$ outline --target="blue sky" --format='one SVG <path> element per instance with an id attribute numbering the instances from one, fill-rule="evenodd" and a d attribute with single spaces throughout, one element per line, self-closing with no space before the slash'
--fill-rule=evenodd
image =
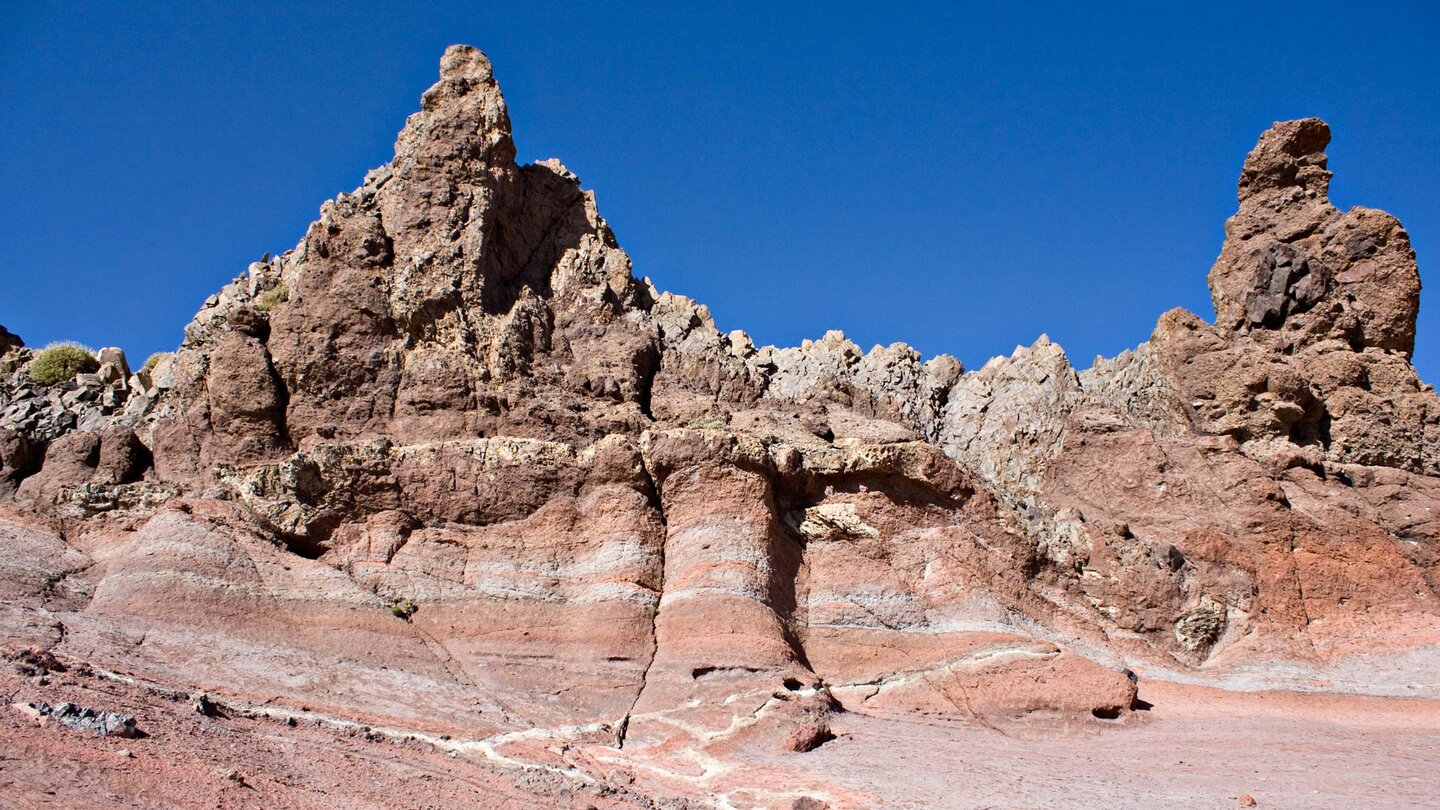
<path id="1" fill-rule="evenodd" d="M 1048 332 L 1080 367 L 1144 341 L 1160 313 L 1177 305 L 1211 317 L 1205 275 L 1219 250 L 1243 156 L 1270 121 L 1318 114 L 1332 124 L 1333 200 L 1342 207 L 1362 204 L 1394 212 L 1410 230 L 1426 284 L 1416 362 L 1428 382 L 1440 373 L 1440 12 L 1436 3 L 1199 4 L 1188 12 L 1163 4 L 843 4 L 789 13 L 769 4 L 346 3 L 342 12 L 282 3 L 6 3 L 0 41 L 0 322 L 34 345 L 65 338 L 124 347 L 134 358 L 174 347 L 202 299 L 263 254 L 292 248 L 324 200 L 358 185 L 365 171 L 388 160 L 395 135 L 432 81 L 444 46 L 466 41 L 491 55 L 509 103 L 522 161 L 560 157 L 596 194 L 639 274 L 710 305 L 721 329 L 745 328 L 761 343 L 791 344 L 839 327 L 864 347 L 904 339 L 928 355 L 948 351 L 972 367 Z"/>

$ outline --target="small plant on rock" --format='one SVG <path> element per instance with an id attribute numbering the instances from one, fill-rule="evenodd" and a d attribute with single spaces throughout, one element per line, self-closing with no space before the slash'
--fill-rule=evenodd
<path id="1" fill-rule="evenodd" d="M 707 414 L 690 421 L 686 426 L 688 429 L 711 430 L 725 429 L 727 426 L 727 421 L 722 417 L 716 414 Z"/>
<path id="2" fill-rule="evenodd" d="M 30 378 L 38 384 L 49 386 L 72 379 L 78 374 L 96 372 L 99 368 L 99 362 L 91 350 L 77 343 L 70 342 L 52 343 L 39 352 L 29 366 L 28 371 Z"/>
<path id="3" fill-rule="evenodd" d="M 412 616 L 418 611 L 418 607 L 415 602 L 409 599 L 403 599 L 391 605 L 390 610 L 393 615 L 406 621 L 410 621 Z"/>
<path id="4" fill-rule="evenodd" d="M 159 362 L 172 354 L 168 352 L 157 352 L 150 355 L 142 366 L 142 370 L 149 372 L 152 371 Z"/>
<path id="5" fill-rule="evenodd" d="M 286 284 L 282 283 L 259 295 L 256 299 L 255 308 L 262 312 L 269 312 L 280 304 L 289 301 L 289 290 Z"/>

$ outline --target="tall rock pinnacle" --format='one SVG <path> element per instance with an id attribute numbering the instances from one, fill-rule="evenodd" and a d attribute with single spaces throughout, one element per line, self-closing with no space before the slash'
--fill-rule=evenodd
<path id="1" fill-rule="evenodd" d="M 1331 176 L 1324 151 L 1330 140 L 1329 126 L 1316 118 L 1273 124 L 1248 155 L 1238 184 L 1239 212 L 1227 222 L 1225 246 L 1209 276 L 1219 327 L 1248 334 L 1286 351 L 1325 340 L 1340 340 L 1358 349 L 1371 347 L 1408 354 L 1413 352 L 1420 283 L 1413 249 L 1401 224 L 1386 213 L 1359 207 L 1344 213 L 1333 207 L 1327 196 Z"/>

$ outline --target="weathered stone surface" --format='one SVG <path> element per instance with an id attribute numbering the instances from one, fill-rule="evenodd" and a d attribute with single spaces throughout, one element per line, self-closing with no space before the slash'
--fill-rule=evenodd
<path id="1" fill-rule="evenodd" d="M 1330 139 L 1329 126 L 1315 118 L 1274 124 L 1246 159 L 1239 185 L 1240 211 L 1226 223 L 1227 241 L 1210 275 L 1219 328 L 1251 335 L 1271 346 L 1288 349 L 1327 339 L 1341 339 L 1357 350 L 1370 347 L 1407 354 L 1412 353 L 1420 283 L 1408 236 L 1392 216 L 1363 207 L 1342 213 L 1328 202 L 1329 173 L 1324 150 Z"/>
<path id="2" fill-rule="evenodd" d="M 873 806 L 875 798 L 814 779 L 796 757 L 818 757 L 847 728 L 913 722 L 1004 728 L 1126 726 L 1150 677 L 1222 686 L 1438 697 L 1440 402 L 1410 365 L 1420 279 L 1405 231 L 1384 213 L 1329 205 L 1325 124 L 1312 119 L 1275 124 L 1246 160 L 1225 244 L 1210 274 L 1217 323 L 1177 310 L 1162 315 L 1147 343 L 1081 371 L 1046 337 L 970 372 L 947 355 L 926 360 L 904 343 L 864 351 L 838 331 L 793 348 L 756 347 L 744 332 L 720 333 L 706 307 L 637 278 L 587 190 L 557 161 L 517 166 L 505 103 L 485 55 L 456 45 L 397 140 L 394 160 L 327 204 L 294 251 L 256 263 L 204 303 L 177 352 L 132 375 L 119 350 L 103 350 L 101 371 L 44 391 L 27 383 L 28 352 L 0 331 L 0 500 L 0 573 L 7 639 L 129 679 L 212 696 L 218 704 L 421 740 L 494 763 L 636 790 L 668 806 L 688 798 L 744 806 Z"/>
<path id="3" fill-rule="evenodd" d="M 1295 452 L 1288 445 L 1310 448 L 1305 457 L 1313 463 L 1319 453 L 1334 462 L 1405 468 L 1440 475 L 1440 420 L 1433 391 L 1420 382 L 1408 360 L 1413 350 L 1421 279 L 1405 229 L 1387 213 L 1358 207 L 1342 213 L 1327 198 L 1330 175 L 1323 150 L 1330 140 L 1329 128 L 1316 118 L 1273 125 L 1247 159 L 1239 189 L 1240 211 L 1226 223 L 1227 242 L 1209 276 L 1217 314 L 1214 336 L 1198 340 L 1181 336 L 1209 331 L 1203 324 L 1159 335 L 1186 401 L 1203 400 L 1202 426 L 1258 443 L 1256 451 L 1280 467 L 1291 466 Z M 1220 372 L 1240 368 L 1235 380 Z"/>
<path id="4" fill-rule="evenodd" d="M 51 707 L 50 703 L 42 702 L 16 704 L 16 708 L 28 716 L 32 716 L 41 724 L 53 722 L 76 731 L 82 731 L 102 736 L 132 738 L 140 736 L 133 716 L 124 714 L 82 707 L 63 702 Z"/>
<path id="5" fill-rule="evenodd" d="M 10 332 L 0 324 L 0 358 L 4 358 L 10 354 L 13 350 L 19 349 L 24 347 L 24 342 L 20 337 Z"/>

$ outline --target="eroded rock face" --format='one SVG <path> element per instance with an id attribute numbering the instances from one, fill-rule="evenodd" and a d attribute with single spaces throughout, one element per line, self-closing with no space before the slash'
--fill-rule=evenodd
<path id="1" fill-rule="evenodd" d="M 1324 151 L 1330 140 L 1329 126 L 1315 118 L 1275 124 L 1247 157 L 1239 184 L 1240 211 L 1226 223 L 1227 243 L 1209 276 L 1220 330 L 1254 335 L 1257 340 L 1288 351 L 1326 340 L 1341 340 L 1358 350 L 1369 347 L 1408 355 L 1413 351 L 1420 282 L 1408 236 L 1393 216 L 1361 207 L 1343 213 L 1330 204 L 1327 195 L 1330 178 Z"/>
<path id="2" fill-rule="evenodd" d="M 14 350 L 19 349 L 24 347 L 24 342 L 18 336 L 11 333 L 1 325 L 0 327 L 0 358 L 5 358 Z"/>
<path id="3" fill-rule="evenodd" d="M 1256 455 L 1282 467 L 1319 461 L 1404 468 L 1429 475 L 1440 473 L 1440 420 L 1433 391 L 1420 382 L 1408 360 L 1413 350 L 1421 281 L 1407 234 L 1393 216 L 1360 207 L 1341 213 L 1326 198 L 1330 175 L 1323 150 L 1331 135 L 1323 121 L 1308 119 L 1275 125 L 1248 156 L 1240 185 L 1240 210 L 1227 224 L 1226 244 L 1210 275 L 1218 319 L 1213 330 L 1176 314 L 1156 334 L 1199 424 L 1253 445 Z"/>
<path id="4" fill-rule="evenodd" d="M 1244 163 L 1237 212 L 1211 276 L 1217 323 L 1177 310 L 1163 315 L 1148 343 L 1081 372 L 1046 338 L 973 371 L 899 344 L 863 351 L 837 331 L 796 348 L 756 347 L 743 332 L 720 333 L 705 307 L 641 281 L 576 177 L 557 162 L 517 166 L 505 103 L 483 54 L 457 45 L 397 140 L 395 159 L 329 203 L 294 251 L 256 264 L 204 304 L 177 353 L 130 377 L 107 409 L 56 399 L 43 420 L 18 339 L 2 345 L 0 461 L 0 560 L 11 641 L 40 646 L 127 676 L 439 739 L 469 739 L 489 759 L 611 782 L 620 774 L 655 795 L 864 804 L 782 770 L 756 777 L 745 751 L 806 752 L 826 743 L 838 712 L 1004 723 L 1037 718 L 1080 725 L 1125 718 L 1137 694 L 1131 668 L 1227 685 L 1440 695 L 1432 670 L 1362 667 L 1375 656 L 1417 656 L 1440 643 L 1435 549 L 1440 491 L 1440 402 L 1410 366 L 1420 278 L 1404 230 L 1384 213 L 1329 205 L 1322 121 L 1276 123 Z"/>

